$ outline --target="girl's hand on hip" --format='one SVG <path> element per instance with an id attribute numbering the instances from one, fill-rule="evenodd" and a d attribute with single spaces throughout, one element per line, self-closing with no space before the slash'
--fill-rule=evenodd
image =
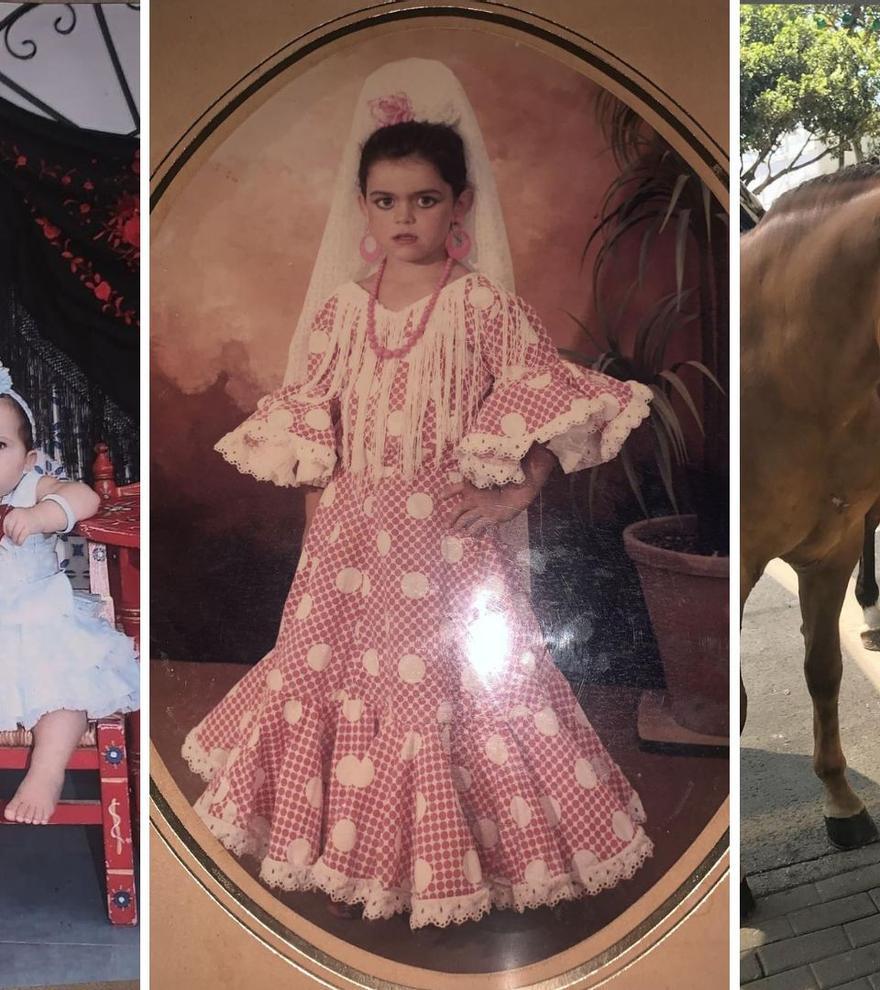
<path id="1" fill-rule="evenodd" d="M 555 455 L 543 444 L 534 442 L 520 463 L 526 480 L 521 484 L 510 483 L 503 486 L 484 489 L 477 488 L 467 481 L 448 485 L 440 491 L 440 498 L 447 499 L 460 496 L 461 500 L 451 512 L 448 521 L 452 531 L 465 533 L 470 536 L 480 536 L 492 527 L 512 520 L 531 503 L 540 491 L 557 462 Z"/>
<path id="2" fill-rule="evenodd" d="M 509 484 L 480 490 L 467 481 L 447 485 L 441 490 L 440 497 L 445 500 L 459 496 L 460 500 L 454 507 L 447 518 L 451 531 L 460 532 L 473 537 L 481 536 L 495 526 L 508 522 L 530 505 L 540 489 L 527 482 L 523 484 Z"/>

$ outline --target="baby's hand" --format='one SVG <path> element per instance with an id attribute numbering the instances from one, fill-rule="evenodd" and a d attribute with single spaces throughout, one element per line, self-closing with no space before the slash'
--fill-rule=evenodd
<path id="1" fill-rule="evenodd" d="M 484 489 L 477 488 L 467 481 L 448 485 L 441 490 L 440 497 L 444 499 L 461 496 L 461 500 L 450 513 L 448 521 L 453 532 L 463 532 L 470 536 L 480 536 L 494 526 L 505 523 L 513 519 L 533 501 L 540 488 L 527 482 L 523 484 L 508 484 L 503 486 Z"/>
<path id="2" fill-rule="evenodd" d="M 40 514 L 38 505 L 30 508 L 12 508 L 3 519 L 3 532 L 17 545 L 21 545 L 31 535 L 42 532 L 42 527 L 40 523 Z"/>

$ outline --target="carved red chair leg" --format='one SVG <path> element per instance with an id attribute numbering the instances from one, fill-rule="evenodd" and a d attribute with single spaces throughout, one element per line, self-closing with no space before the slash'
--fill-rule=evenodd
<path id="1" fill-rule="evenodd" d="M 94 488 L 102 498 L 103 507 L 98 516 L 80 523 L 75 531 L 88 539 L 91 591 L 101 596 L 106 604 L 108 621 L 121 624 L 123 631 L 134 640 L 138 651 L 140 636 L 140 554 L 139 549 L 140 487 L 138 483 L 122 486 L 116 485 L 114 468 L 107 444 L 99 443 L 95 446 L 96 456 L 93 466 Z M 140 712 L 131 712 L 127 717 L 128 756 L 131 785 L 132 821 L 137 832 L 139 817 L 140 779 Z"/>
<path id="2" fill-rule="evenodd" d="M 97 722 L 97 746 L 100 780 L 101 806 L 108 914 L 111 923 L 117 925 L 136 925 L 137 911 L 128 770 L 124 720 L 115 716 Z"/>

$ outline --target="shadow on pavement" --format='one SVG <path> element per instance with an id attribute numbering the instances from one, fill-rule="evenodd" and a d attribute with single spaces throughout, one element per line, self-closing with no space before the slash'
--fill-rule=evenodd
<path id="1" fill-rule="evenodd" d="M 822 803 L 822 786 L 813 773 L 811 757 L 801 754 L 783 754 L 744 746 L 741 750 L 741 844 L 742 866 L 747 874 L 769 870 L 839 852 L 828 841 L 825 830 Z M 864 802 L 869 813 L 880 823 L 880 780 L 869 778 L 851 766 L 847 772 L 850 784 Z"/>

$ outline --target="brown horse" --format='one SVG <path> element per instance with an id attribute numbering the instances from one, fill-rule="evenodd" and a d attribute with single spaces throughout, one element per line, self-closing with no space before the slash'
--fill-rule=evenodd
<path id="1" fill-rule="evenodd" d="M 769 561 L 779 556 L 797 571 L 805 647 L 805 674 L 814 709 L 814 770 L 824 785 L 826 827 L 832 844 L 850 849 L 878 839 L 876 827 L 847 780 L 838 722 L 838 697 L 842 668 L 838 623 L 847 586 L 865 542 L 866 519 L 876 519 L 880 503 L 880 167 L 866 164 L 813 180 L 782 196 L 741 243 L 741 598 L 743 604 Z M 746 698 L 742 688 L 742 718 L 745 722 Z"/>

